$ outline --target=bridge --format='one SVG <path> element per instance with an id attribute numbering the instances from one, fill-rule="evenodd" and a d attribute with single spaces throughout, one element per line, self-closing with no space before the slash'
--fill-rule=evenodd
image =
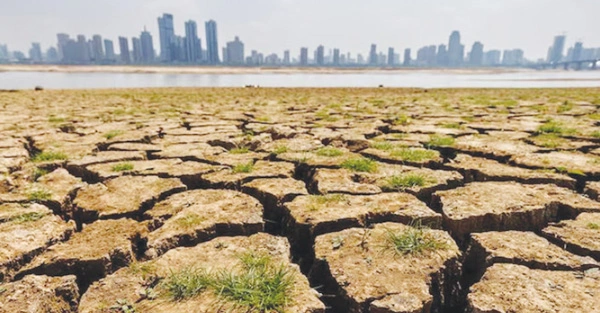
<path id="1" fill-rule="evenodd" d="M 543 70 L 549 68 L 556 69 L 562 66 L 566 71 L 570 68 L 574 68 L 576 70 L 582 70 L 584 64 L 592 65 L 588 68 L 593 70 L 597 69 L 597 66 L 600 61 L 600 59 L 588 59 L 586 60 L 566 61 L 556 62 L 544 63 L 534 64 L 529 67 Z"/>

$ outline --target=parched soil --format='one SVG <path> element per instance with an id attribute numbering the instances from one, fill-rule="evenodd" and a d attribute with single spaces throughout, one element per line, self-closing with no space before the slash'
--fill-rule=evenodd
<path id="1" fill-rule="evenodd" d="M 408 312 L 600 312 L 600 94 L 600 89 L 541 90 L 310 89 L 231 88 L 227 89 L 169 89 L 0 92 L 0 313 L 27 312 L 62 313 L 230 312 L 375 313 Z"/>

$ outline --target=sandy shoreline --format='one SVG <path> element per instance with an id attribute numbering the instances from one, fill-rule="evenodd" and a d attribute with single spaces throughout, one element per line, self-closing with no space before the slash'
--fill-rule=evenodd
<path id="1" fill-rule="evenodd" d="M 194 66 L 101 66 L 94 65 L 84 66 L 42 65 L 0 65 L 0 72 L 50 72 L 73 73 L 146 73 L 169 74 L 270 74 L 274 73 L 281 74 L 349 74 L 372 73 L 398 73 L 419 72 L 430 73 L 469 74 L 493 74 L 532 71 L 527 69 L 492 68 L 455 69 L 439 68 L 424 69 L 420 68 L 316 68 L 282 67 L 216 67 Z"/>

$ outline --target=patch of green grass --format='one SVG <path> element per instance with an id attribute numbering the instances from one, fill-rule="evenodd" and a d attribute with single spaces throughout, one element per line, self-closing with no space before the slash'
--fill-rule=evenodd
<path id="1" fill-rule="evenodd" d="M 310 198 L 310 203 L 308 207 L 309 211 L 317 211 L 327 204 L 341 202 L 346 200 L 346 196 L 342 194 L 328 194 L 324 195 L 311 195 Z"/>
<path id="2" fill-rule="evenodd" d="M 316 155 L 326 157 L 335 157 L 343 155 L 343 151 L 340 150 L 336 148 L 328 146 L 318 149 L 315 153 Z"/>
<path id="3" fill-rule="evenodd" d="M 196 214 L 189 214 L 185 216 L 180 218 L 174 221 L 178 224 L 178 225 L 185 228 L 189 228 L 200 224 L 206 220 L 207 219 Z"/>
<path id="4" fill-rule="evenodd" d="M 104 134 L 104 136 L 107 140 L 111 140 L 112 139 L 123 134 L 124 132 L 121 130 L 112 130 Z"/>
<path id="5" fill-rule="evenodd" d="M 48 122 L 53 123 L 62 123 L 66 121 L 66 119 L 62 117 L 52 116 L 51 115 L 48 119 Z"/>
<path id="6" fill-rule="evenodd" d="M 232 170 L 234 174 L 235 173 L 248 173 L 252 172 L 254 164 L 251 160 L 250 162 L 243 164 L 239 164 L 234 166 Z"/>
<path id="7" fill-rule="evenodd" d="M 447 123 L 440 126 L 443 128 L 452 129 L 462 129 L 463 126 L 459 123 Z"/>
<path id="8" fill-rule="evenodd" d="M 113 172 L 121 172 L 130 171 L 134 169 L 134 165 L 131 163 L 120 163 L 115 165 L 111 168 Z"/>
<path id="9" fill-rule="evenodd" d="M 407 125 L 411 123 L 411 120 L 407 115 L 401 114 L 392 122 L 394 126 L 395 125 Z"/>
<path id="10" fill-rule="evenodd" d="M 456 140 L 452 137 L 444 136 L 434 135 L 432 136 L 431 136 L 429 141 L 426 145 L 429 147 L 449 147 L 454 145 L 455 141 Z"/>
<path id="11" fill-rule="evenodd" d="M 568 141 L 564 139 L 558 135 L 554 133 L 543 133 L 532 137 L 532 139 L 533 143 L 540 146 L 547 148 L 556 148 L 567 142 Z"/>
<path id="12" fill-rule="evenodd" d="M 270 256 L 251 253 L 245 253 L 240 256 L 240 265 L 233 269 L 228 269 L 213 273 L 200 269 L 188 268 L 177 272 L 173 272 L 163 281 L 162 286 L 167 292 L 168 297 L 175 302 L 195 297 L 205 291 L 211 291 L 221 299 L 234 307 L 241 309 L 245 312 L 254 312 L 258 313 L 275 312 L 283 313 L 285 308 L 291 301 L 291 293 L 294 286 L 295 276 L 293 271 L 283 264 L 275 264 Z"/>
<path id="13" fill-rule="evenodd" d="M 594 138 L 600 138 L 600 131 L 595 131 L 591 133 L 590 136 Z"/>
<path id="14" fill-rule="evenodd" d="M 439 155 L 436 151 L 432 150 L 421 149 L 409 148 L 401 148 L 403 149 L 398 149 L 391 151 L 390 156 L 405 161 L 420 162 L 426 160 L 430 160 L 435 158 Z"/>
<path id="15" fill-rule="evenodd" d="M 37 167 L 33 169 L 32 174 L 32 180 L 35 181 L 36 181 L 41 177 L 49 173 L 48 172 L 48 171 L 42 168 Z"/>
<path id="16" fill-rule="evenodd" d="M 288 147 L 284 145 L 280 145 L 276 147 L 275 148 L 273 152 L 276 155 L 282 154 L 288 152 Z"/>
<path id="17" fill-rule="evenodd" d="M 573 134 L 577 133 L 575 129 L 567 128 L 561 123 L 556 121 L 551 120 L 538 127 L 538 133 L 543 134 L 547 134 L 566 135 Z"/>
<path id="18" fill-rule="evenodd" d="M 562 113 L 570 111 L 573 109 L 573 104 L 571 103 L 567 100 L 565 100 L 557 109 L 557 113 Z"/>
<path id="19" fill-rule="evenodd" d="M 10 222 L 21 223 L 31 222 L 40 220 L 41 219 L 46 216 L 46 213 L 38 212 L 29 212 L 31 213 L 27 213 L 16 216 L 9 219 Z"/>
<path id="20" fill-rule="evenodd" d="M 571 175 L 578 176 L 586 176 L 586 175 L 582 170 L 578 169 L 569 169 L 565 167 L 558 167 L 555 169 L 558 173 Z"/>
<path id="21" fill-rule="evenodd" d="M 600 230 L 600 224 L 594 223 L 589 223 L 585 226 L 589 229 L 596 230 Z"/>
<path id="22" fill-rule="evenodd" d="M 256 120 L 256 121 L 261 122 L 269 122 L 271 120 L 269 116 L 259 116 L 261 117 L 257 117 Z"/>
<path id="23" fill-rule="evenodd" d="M 239 147 L 229 150 L 229 153 L 234 154 L 246 154 L 250 152 L 249 148 L 247 147 Z"/>
<path id="24" fill-rule="evenodd" d="M 447 248 L 447 243 L 436 238 L 429 232 L 427 228 L 419 225 L 415 226 L 411 226 L 401 231 L 394 231 L 388 230 L 386 237 L 385 249 L 394 251 L 398 255 L 414 255 L 421 254 L 426 252 L 435 251 Z"/>
<path id="25" fill-rule="evenodd" d="M 66 160 L 69 158 L 68 157 L 65 153 L 57 151 L 44 151 L 37 154 L 32 157 L 31 161 L 35 163 L 43 162 L 47 162 L 61 160 Z"/>
<path id="26" fill-rule="evenodd" d="M 51 199 L 52 195 L 52 193 L 46 190 L 42 189 L 37 189 L 29 192 L 27 196 L 29 201 L 35 202 L 39 202 Z"/>
<path id="27" fill-rule="evenodd" d="M 340 165 L 342 168 L 350 170 L 356 172 L 365 172 L 372 173 L 377 171 L 378 167 L 377 162 L 373 160 L 366 158 L 353 158 L 345 161 Z"/>
<path id="28" fill-rule="evenodd" d="M 401 190 L 405 188 L 420 187 L 424 186 L 433 181 L 423 175 L 419 174 L 408 174 L 406 175 L 402 175 L 392 176 L 387 179 L 386 184 L 382 187 L 386 190 L 392 191 Z"/>
<path id="29" fill-rule="evenodd" d="M 380 141 L 382 142 L 374 142 L 370 144 L 370 147 L 379 150 L 384 151 L 388 151 L 392 150 L 397 147 L 393 143 L 385 141 Z"/>
<path id="30" fill-rule="evenodd" d="M 588 117 L 589 118 L 595 120 L 600 120 L 600 113 L 591 113 L 593 114 L 589 114 Z"/>

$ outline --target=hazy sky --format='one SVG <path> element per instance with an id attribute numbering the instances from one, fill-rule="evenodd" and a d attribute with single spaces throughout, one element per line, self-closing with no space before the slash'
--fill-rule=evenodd
<path id="1" fill-rule="evenodd" d="M 121 35 L 129 37 L 138 36 L 144 25 L 152 33 L 158 51 L 158 36 L 157 17 L 165 12 L 174 14 L 176 33 L 183 36 L 183 22 L 192 19 L 197 21 L 202 44 L 205 49 L 204 20 L 213 19 L 218 23 L 219 46 L 223 45 L 237 34 L 245 44 L 247 54 L 254 49 L 267 53 L 276 52 L 281 54 L 284 49 L 291 49 L 293 56 L 298 56 L 300 46 L 308 46 L 311 52 L 321 43 L 328 49 L 337 47 L 344 51 L 367 53 L 371 43 L 376 43 L 381 51 L 391 46 L 399 50 L 409 47 L 414 50 L 424 45 L 446 43 L 451 30 L 461 30 L 463 44 L 469 52 L 473 41 L 482 41 L 485 50 L 498 49 L 523 48 L 528 59 L 545 57 L 554 35 L 567 33 L 567 47 L 579 40 L 584 41 L 584 47 L 600 47 L 600 0 L 202 0 L 0 0 L 0 43 L 8 43 L 9 49 L 28 51 L 32 41 L 41 42 L 43 50 L 56 43 L 56 33 L 85 34 L 88 38 L 95 33 L 114 41 L 118 53 L 117 37 Z"/>

